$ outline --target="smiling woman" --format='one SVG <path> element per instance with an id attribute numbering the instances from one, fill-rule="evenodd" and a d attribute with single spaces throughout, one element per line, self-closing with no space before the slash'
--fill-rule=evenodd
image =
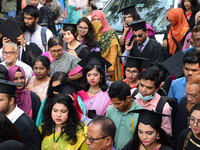
<path id="1" fill-rule="evenodd" d="M 8 69 L 8 73 L 7 80 L 20 83 L 23 85 L 21 86 L 17 86 L 16 89 L 16 102 L 17 106 L 21 109 L 27 114 L 35 121 L 41 104 L 40 99 L 36 93 L 29 90 L 26 86 L 26 77 L 23 68 L 22 68 L 18 66 L 13 66 Z"/>
<path id="2" fill-rule="evenodd" d="M 177 146 L 177 150 L 183 150 L 181 149 L 190 150 L 199 150 L 200 148 L 200 103 L 198 103 L 194 105 L 191 111 L 191 114 L 188 121 L 190 125 L 190 128 L 183 130 L 183 131 L 180 136 L 179 139 Z"/>

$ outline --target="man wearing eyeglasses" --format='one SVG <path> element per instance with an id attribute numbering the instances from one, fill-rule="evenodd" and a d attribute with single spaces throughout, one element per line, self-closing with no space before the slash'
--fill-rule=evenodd
<path id="1" fill-rule="evenodd" d="M 187 82 L 187 84 L 184 92 L 182 93 L 186 96 L 180 100 L 180 102 L 176 116 L 175 122 L 174 125 L 172 132 L 173 135 L 171 139 L 170 139 L 172 147 L 172 148 L 176 148 L 176 146 L 180 133 L 189 126 L 188 121 L 189 113 L 190 113 L 192 108 L 196 103 L 200 102 L 200 74 L 196 74 L 198 75 L 193 75 Z"/>
<path id="2" fill-rule="evenodd" d="M 88 137 L 86 143 L 88 146 L 89 150 L 115 150 L 115 148 L 113 146 L 116 129 L 116 127 L 113 121 L 107 117 L 103 116 L 96 116 L 89 125 L 88 128 L 87 135 Z"/>
<path id="3" fill-rule="evenodd" d="M 164 49 L 162 45 L 154 39 L 150 39 L 147 35 L 148 35 L 148 31 L 146 29 L 146 22 L 142 20 L 138 20 L 136 21 L 130 22 L 131 26 L 132 26 L 133 34 L 131 38 L 132 39 L 128 39 L 125 44 L 125 50 L 122 56 L 130 56 L 146 58 L 150 60 L 150 62 L 149 64 L 149 61 L 144 61 L 142 65 L 142 69 L 150 67 L 150 64 L 158 64 L 159 63 L 163 62 L 164 58 Z M 124 64 L 124 67 L 126 64 L 126 59 L 122 57 L 122 60 Z"/>
<path id="4" fill-rule="evenodd" d="M 32 68 L 30 66 L 23 62 L 18 60 L 17 58 L 18 58 L 19 51 L 18 53 L 17 49 L 17 45 L 15 43 L 11 42 L 8 42 L 4 44 L 3 47 L 2 53 L 3 57 L 3 61 L 4 60 L 1 64 L 5 66 L 7 69 L 15 65 L 17 65 L 23 68 L 25 72 L 26 78 L 31 77 L 33 72 Z"/>

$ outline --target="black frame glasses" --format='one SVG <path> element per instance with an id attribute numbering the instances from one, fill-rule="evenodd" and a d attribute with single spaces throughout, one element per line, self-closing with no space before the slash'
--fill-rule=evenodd
<path id="1" fill-rule="evenodd" d="M 104 137 L 96 138 L 95 139 L 91 137 L 86 137 L 89 139 L 90 143 L 92 143 L 96 140 L 104 139 L 105 138 L 109 136 L 102 136 Z"/>
<path id="2" fill-rule="evenodd" d="M 188 119 L 189 125 L 192 125 L 196 123 L 197 126 L 200 127 L 200 120 L 197 119 L 197 120 L 193 117 L 189 117 Z"/>

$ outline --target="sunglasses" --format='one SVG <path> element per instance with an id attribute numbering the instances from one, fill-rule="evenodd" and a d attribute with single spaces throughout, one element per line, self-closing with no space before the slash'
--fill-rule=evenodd
<path id="1" fill-rule="evenodd" d="M 140 39 L 143 35 L 144 34 L 139 34 L 137 35 L 133 34 L 133 37 L 136 38 L 138 36 Z"/>

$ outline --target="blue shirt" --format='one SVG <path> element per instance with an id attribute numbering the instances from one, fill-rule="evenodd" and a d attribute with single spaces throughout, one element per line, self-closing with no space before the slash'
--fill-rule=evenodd
<path id="1" fill-rule="evenodd" d="M 186 87 L 187 81 L 185 77 L 181 77 L 183 78 L 179 78 L 173 81 L 170 87 L 169 94 L 168 92 L 168 97 L 171 97 L 177 100 L 177 104 L 179 104 L 179 103 L 181 99 L 181 98 L 185 96 L 183 93 L 184 93 Z"/>
<path id="2" fill-rule="evenodd" d="M 191 47 L 183 51 L 185 53 L 190 50 L 193 49 L 195 49 L 195 47 Z"/>

